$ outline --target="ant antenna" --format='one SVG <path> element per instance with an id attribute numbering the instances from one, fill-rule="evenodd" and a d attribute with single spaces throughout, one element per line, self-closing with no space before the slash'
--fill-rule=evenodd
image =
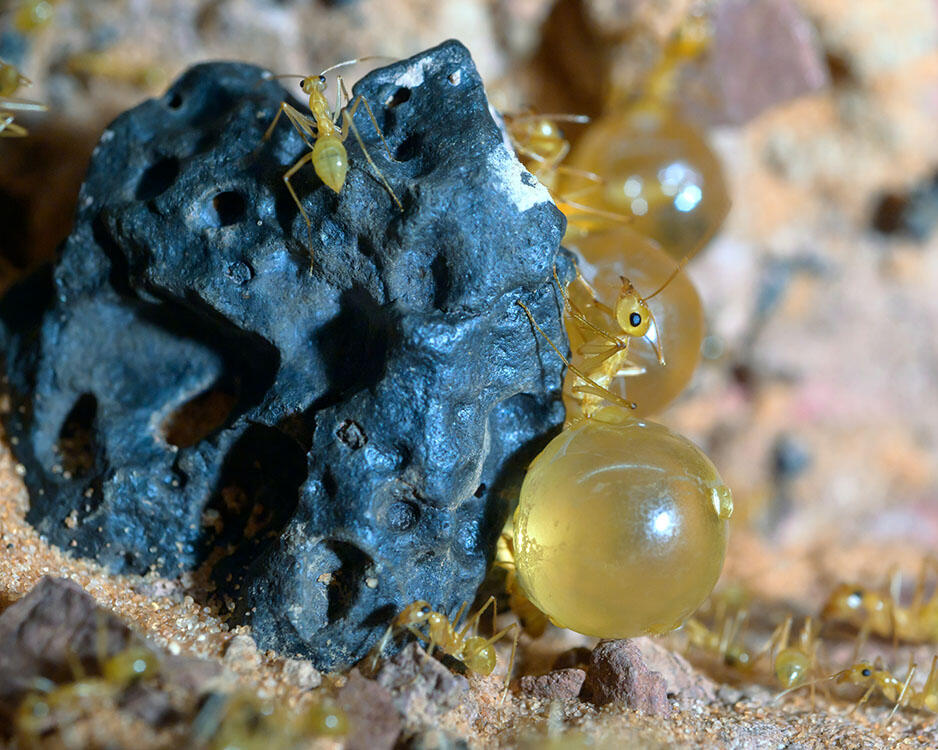
<path id="1" fill-rule="evenodd" d="M 329 72 L 342 67 L 346 67 L 357 63 L 376 60 L 383 60 L 392 62 L 396 60 L 397 58 L 386 56 L 364 56 L 366 57 L 355 58 L 337 63 L 321 71 L 320 75 L 324 75 Z"/>
<path id="2" fill-rule="evenodd" d="M 772 702 L 776 702 L 786 695 L 797 690 L 835 679 L 847 673 L 850 669 L 846 669 L 825 677 L 819 678 L 795 685 L 782 691 L 775 696 Z"/>
<path id="3" fill-rule="evenodd" d="M 692 253 L 682 258 L 675 268 L 662 285 L 660 285 L 658 289 L 650 295 L 643 298 L 646 302 L 654 297 L 666 288 L 683 269 L 684 267 L 693 255 Z"/>
<path id="4" fill-rule="evenodd" d="M 649 330 L 643 338 L 651 344 L 656 354 L 658 362 L 662 366 L 667 366 L 661 344 L 659 329 L 653 312 L 648 307 L 648 312 L 651 319 L 651 324 Z M 652 329 L 654 332 L 654 338 L 651 337 Z"/>
<path id="5" fill-rule="evenodd" d="M 273 74 L 269 71 L 264 71 L 262 78 L 266 80 L 273 80 L 287 78 L 295 78 L 304 79 L 310 76 L 295 74 Z"/>

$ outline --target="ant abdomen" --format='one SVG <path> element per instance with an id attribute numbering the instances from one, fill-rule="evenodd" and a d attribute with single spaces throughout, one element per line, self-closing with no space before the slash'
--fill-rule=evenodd
<path id="1" fill-rule="evenodd" d="M 711 592 L 721 570 L 726 548 L 727 519 L 732 510 L 731 493 L 708 458 L 689 441 L 655 423 L 634 419 L 618 409 L 609 408 L 564 430 L 535 459 L 525 477 L 514 521 L 514 542 L 518 579 L 531 601 L 558 624 L 584 634 L 608 638 L 625 638 L 668 631 L 682 624 Z"/>

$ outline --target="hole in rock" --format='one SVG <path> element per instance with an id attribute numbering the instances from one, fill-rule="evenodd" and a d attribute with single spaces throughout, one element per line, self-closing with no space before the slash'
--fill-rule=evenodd
<path id="1" fill-rule="evenodd" d="M 30 258 L 29 245 L 30 233 L 29 229 L 30 203 L 26 197 L 15 195 L 0 187 L 0 225 L 3 229 L 3 240 L 0 244 L 0 256 L 9 261 L 18 268 L 22 268 L 28 265 Z"/>
<path id="2" fill-rule="evenodd" d="M 443 253 L 438 253 L 431 263 L 431 272 L 434 283 L 433 300 L 434 307 L 439 310 L 443 310 L 446 304 L 452 290 L 452 279 L 447 259 Z"/>
<path id="3" fill-rule="evenodd" d="M 353 607 L 359 595 L 360 589 L 364 584 L 365 571 L 372 563 L 371 558 L 354 544 L 339 540 L 326 540 L 325 545 L 339 558 L 340 566 L 332 571 L 328 586 L 328 598 L 327 621 L 332 623 L 345 617 Z"/>
<path id="4" fill-rule="evenodd" d="M 213 388 L 196 396 L 183 404 L 171 413 L 163 423 L 162 430 L 165 441 L 169 444 L 181 448 L 189 447 L 197 444 L 223 425 L 231 413 L 236 402 L 235 396 L 219 388 Z"/>
<path id="5" fill-rule="evenodd" d="M 400 162 L 404 162 L 412 160 L 419 154 L 423 144 L 423 137 L 418 133 L 411 133 L 397 148 L 394 155 L 395 159 Z"/>
<path id="6" fill-rule="evenodd" d="M 173 157 L 166 157 L 154 163 L 143 171 L 136 189 L 135 198 L 140 201 L 153 199 L 167 190 L 175 181 L 179 173 L 180 167 L 179 159 Z"/>
<path id="7" fill-rule="evenodd" d="M 62 425 L 56 447 L 59 454 L 63 473 L 75 477 L 86 475 L 93 467 L 95 462 L 96 446 L 94 429 L 97 412 L 97 400 L 93 394 L 86 393 L 81 395 L 67 415 Z"/>
<path id="8" fill-rule="evenodd" d="M 377 385 L 385 376 L 388 354 L 398 338 L 397 326 L 392 308 L 382 305 L 365 290 L 359 287 L 354 287 L 343 292 L 339 301 L 339 313 L 319 330 L 317 337 L 321 355 L 324 361 L 329 385 L 328 398 L 347 397 L 356 392 Z"/>
<path id="9" fill-rule="evenodd" d="M 404 87 L 399 87 L 394 93 L 389 96 L 385 102 L 385 106 L 389 108 L 394 108 L 408 101 L 411 96 L 411 89 Z"/>
<path id="10" fill-rule="evenodd" d="M 275 543 L 296 511 L 301 486 L 307 477 L 307 460 L 305 450 L 297 441 L 277 427 L 253 423 L 242 435 L 228 452 L 213 496 L 202 516 L 201 554 L 203 559 L 212 559 L 214 549 L 225 549 L 225 557 L 214 566 L 212 576 L 220 589 L 231 592 L 236 581 L 241 581 L 246 566 L 261 554 L 261 548 L 268 543 Z"/>
<path id="11" fill-rule="evenodd" d="M 213 224 L 220 227 L 229 226 L 237 223 L 244 218 L 246 211 L 246 203 L 244 197 L 238 191 L 225 191 L 216 194 L 212 200 L 212 207 L 214 214 Z"/>

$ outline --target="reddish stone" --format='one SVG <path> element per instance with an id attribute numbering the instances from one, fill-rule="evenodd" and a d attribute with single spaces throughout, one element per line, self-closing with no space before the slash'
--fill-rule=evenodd
<path id="1" fill-rule="evenodd" d="M 723 0 L 716 8 L 711 60 L 713 81 L 722 98 L 722 111 L 716 118 L 730 124 L 742 124 L 775 105 L 822 88 L 828 84 L 828 73 L 824 55 L 814 28 L 792 0 Z"/>
<path id="2" fill-rule="evenodd" d="M 344 746 L 346 750 L 392 750 L 401 731 L 401 721 L 389 691 L 377 682 L 364 678 L 358 670 L 354 669 L 349 673 L 347 682 L 338 693 L 337 701 L 339 705 L 348 715 L 350 731 Z"/>
<path id="3" fill-rule="evenodd" d="M 584 688 L 585 693 L 593 703 L 599 706 L 611 703 L 623 704 L 652 715 L 667 716 L 672 709 L 667 699 L 665 679 L 658 673 L 650 671 L 642 659 L 640 650 L 632 640 L 607 640 L 599 643 L 593 650 Z"/>
<path id="4" fill-rule="evenodd" d="M 586 671 L 575 668 L 565 668 L 552 671 L 546 674 L 536 676 L 528 675 L 523 676 L 520 681 L 521 691 L 528 695 L 549 700 L 568 700 L 578 696 L 586 678 Z"/>

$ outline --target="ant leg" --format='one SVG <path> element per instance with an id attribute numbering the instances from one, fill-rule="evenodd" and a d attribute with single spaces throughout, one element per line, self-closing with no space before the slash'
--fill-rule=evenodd
<path id="1" fill-rule="evenodd" d="M 492 594 L 477 611 L 476 613 L 467 619 L 464 625 L 457 634 L 457 638 L 462 639 L 469 631 L 472 626 L 477 624 L 481 617 L 481 616 L 489 606 L 493 606 L 493 624 L 497 611 L 495 608 L 495 598 Z M 458 622 L 458 617 L 455 621 L 453 622 Z"/>
<path id="2" fill-rule="evenodd" d="M 267 141 L 271 136 L 282 114 L 286 114 L 291 123 L 300 134 L 307 146 L 312 149 L 314 144 L 311 139 L 316 137 L 313 129 L 315 122 L 292 106 L 288 102 L 284 101 L 279 106 L 277 113 L 265 132 L 261 142 Z"/>
<path id="3" fill-rule="evenodd" d="M 612 335 L 608 332 L 591 322 L 569 296 L 560 281 L 557 272 L 556 265 L 553 266 L 553 276 L 559 292 L 564 302 L 565 309 L 575 320 L 596 333 L 603 338 L 612 343 L 619 344 L 619 339 Z M 608 311 L 608 315 L 613 312 L 608 308 L 600 303 L 590 285 L 578 274 L 578 279 L 589 289 L 593 296 L 593 302 L 596 307 L 604 312 Z"/>
<path id="4" fill-rule="evenodd" d="M 923 686 L 920 692 L 924 703 L 931 701 L 933 702 L 938 694 L 938 653 L 933 658 L 932 664 Z"/>
<path id="5" fill-rule="evenodd" d="M 312 274 L 313 266 L 313 246 L 312 227 L 311 222 L 307 213 L 299 199 L 289 179 L 305 164 L 312 161 L 313 153 L 311 150 L 305 154 L 283 175 L 283 179 L 307 226 L 310 257 L 310 274 Z"/>
<path id="6" fill-rule="evenodd" d="M 380 139 L 390 161 L 397 162 L 392 154 L 381 129 L 366 98 L 360 94 L 352 101 L 348 91 L 343 80 L 339 76 L 339 82 L 342 90 L 348 101 L 351 101 L 351 106 L 345 107 L 349 112 L 350 116 L 354 116 L 360 103 L 364 106 L 366 111 Z"/>
<path id="7" fill-rule="evenodd" d="M 901 570 L 897 565 L 893 565 L 890 569 L 888 587 L 888 610 L 892 634 L 893 648 L 897 648 L 899 635 L 898 630 L 897 612 L 901 596 L 902 574 Z"/>
<path id="8" fill-rule="evenodd" d="M 409 624 L 404 627 L 421 643 L 426 644 L 428 651 L 428 655 L 432 655 L 435 644 L 431 638 L 423 633 L 413 624 Z"/>
<path id="9" fill-rule="evenodd" d="M 646 372 L 646 368 L 638 365 L 630 365 L 622 368 L 612 375 L 614 378 L 621 377 L 632 377 L 641 375 Z"/>
<path id="10" fill-rule="evenodd" d="M 343 135 L 343 141 L 349 131 L 353 133 L 364 155 L 371 166 L 398 207 L 400 211 L 403 211 L 403 206 L 393 189 L 370 155 L 349 112 L 348 107 L 342 110 L 345 125 Z"/>
<path id="11" fill-rule="evenodd" d="M 633 218 L 618 213 L 607 211 L 593 207 L 575 201 L 567 200 L 564 196 L 560 196 L 555 202 L 559 208 L 567 207 L 588 215 L 627 225 L 633 222 Z"/>
<path id="12" fill-rule="evenodd" d="M 382 657 L 385 649 L 390 641 L 394 631 L 394 626 L 390 625 L 387 629 L 382 637 L 371 650 L 371 660 L 369 666 L 371 674 L 376 673 L 379 661 Z"/>
<path id="13" fill-rule="evenodd" d="M 774 667 L 774 661 L 776 653 L 784 649 L 787 645 L 792 619 L 793 618 L 789 615 L 784 622 L 776 627 L 772 634 L 766 642 L 753 656 L 753 664 L 757 663 L 762 657 L 768 655 Z"/>
<path id="14" fill-rule="evenodd" d="M 885 724 L 889 723 L 900 706 L 902 705 L 906 698 L 913 676 L 917 670 L 917 666 L 914 662 L 913 658 L 910 655 L 910 662 L 909 671 L 898 697 L 892 709 L 886 719 Z"/>
<path id="15" fill-rule="evenodd" d="M 506 673 L 505 684 L 498 705 L 501 705 L 508 693 L 512 673 L 515 661 L 518 642 L 520 635 L 520 627 L 516 621 L 506 628 L 502 633 L 504 633 L 513 628 L 514 632 L 512 647 L 509 662 Z"/>
<path id="16" fill-rule="evenodd" d="M 866 691 L 861 698 L 850 710 L 847 715 L 852 716 L 862 705 L 868 701 L 877 686 L 875 681 Z"/>
<path id="17" fill-rule="evenodd" d="M 14 122 L 14 115 L 7 113 L 0 125 L 0 137 L 25 137 L 29 132 L 23 127 Z"/>

